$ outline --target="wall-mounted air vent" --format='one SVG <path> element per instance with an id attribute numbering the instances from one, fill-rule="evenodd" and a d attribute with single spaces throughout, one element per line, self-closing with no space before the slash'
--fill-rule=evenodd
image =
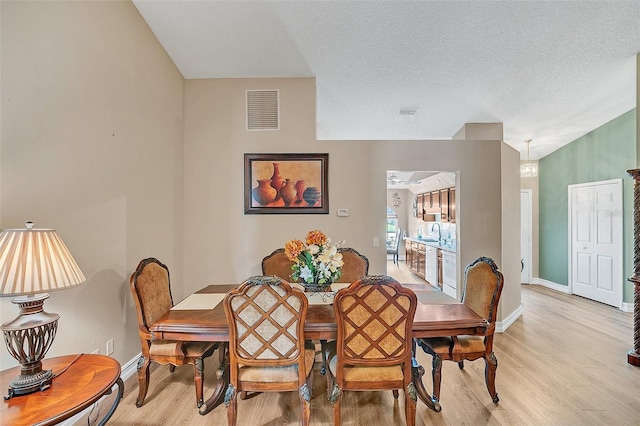
<path id="1" fill-rule="evenodd" d="M 247 110 L 247 131 L 266 130 L 279 130 L 279 90 L 246 90 Z"/>
<path id="2" fill-rule="evenodd" d="M 411 107 L 413 108 L 401 108 L 399 112 L 399 115 L 405 117 L 414 117 L 416 116 L 419 109 L 420 108 Z"/>

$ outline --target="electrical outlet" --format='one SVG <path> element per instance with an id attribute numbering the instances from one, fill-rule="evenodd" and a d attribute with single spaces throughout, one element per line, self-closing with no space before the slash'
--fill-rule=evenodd
<path id="1" fill-rule="evenodd" d="M 95 349 L 95 350 L 90 353 L 92 354 L 100 354 L 99 348 Z"/>
<path id="2" fill-rule="evenodd" d="M 106 342 L 106 355 L 111 355 L 114 351 L 114 340 L 112 339 Z"/>

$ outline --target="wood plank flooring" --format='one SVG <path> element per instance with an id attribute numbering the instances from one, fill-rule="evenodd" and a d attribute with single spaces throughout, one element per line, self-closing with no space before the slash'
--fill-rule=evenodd
<path id="1" fill-rule="evenodd" d="M 506 332 L 495 335 L 495 351 L 499 363 L 496 381 L 500 402 L 494 405 L 485 387 L 483 361 L 467 362 L 463 371 L 453 362 L 444 362 L 441 396 L 442 413 L 432 412 L 419 402 L 416 423 L 420 425 L 640 425 L 640 369 L 626 363 L 626 352 L 633 347 L 632 315 L 596 302 L 560 293 L 535 285 L 522 285 L 523 315 Z M 125 396 L 108 425 L 226 425 L 225 407 L 221 405 L 206 416 L 200 416 L 196 408 L 191 366 L 178 367 L 171 375 L 166 366 L 152 368 L 150 388 L 144 406 L 136 409 L 137 377 L 130 377 L 125 383 Z M 396 402 L 390 392 L 346 392 L 342 404 L 342 425 L 372 426 L 404 425 L 403 393 Z M 238 403 L 238 425 L 258 426 L 298 425 L 300 411 L 296 393 L 264 393 Z M 332 408 L 326 397 L 326 384 L 316 363 L 311 408 L 311 425 L 332 425 Z M 217 359 L 216 355 L 206 360 L 205 397 L 212 389 Z M 431 358 L 420 351 L 417 360 L 426 368 L 425 383 L 430 390 Z M 398 272 L 390 268 L 388 273 L 402 280 Z"/>

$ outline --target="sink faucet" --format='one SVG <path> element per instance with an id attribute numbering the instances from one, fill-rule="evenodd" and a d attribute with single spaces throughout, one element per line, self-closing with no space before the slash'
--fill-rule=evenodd
<path id="1" fill-rule="evenodd" d="M 434 231 L 434 229 L 436 226 L 437 224 L 438 230 L 438 242 L 441 243 L 442 241 L 442 236 L 441 227 L 440 223 L 436 223 L 438 222 L 432 224 L 431 231 Z"/>

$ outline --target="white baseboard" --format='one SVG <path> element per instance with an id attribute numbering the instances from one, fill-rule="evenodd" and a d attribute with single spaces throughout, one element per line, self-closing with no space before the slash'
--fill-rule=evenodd
<path id="1" fill-rule="evenodd" d="M 557 291 L 567 294 L 573 294 L 569 291 L 569 287 L 564 285 L 559 284 L 546 280 L 539 278 L 532 278 L 532 284 L 537 284 L 551 289 Z M 623 302 L 619 309 L 624 312 L 634 312 L 634 303 Z"/>
<path id="2" fill-rule="evenodd" d="M 511 313 L 508 317 L 500 321 L 496 321 L 496 327 L 495 331 L 498 333 L 501 333 L 507 330 L 508 327 L 515 322 L 518 318 L 522 316 L 523 312 L 523 308 L 520 304 L 517 309 Z"/>
<path id="3" fill-rule="evenodd" d="M 532 283 L 530 284 L 536 284 L 567 294 L 571 294 L 568 286 L 560 284 L 539 278 L 532 278 Z"/>

